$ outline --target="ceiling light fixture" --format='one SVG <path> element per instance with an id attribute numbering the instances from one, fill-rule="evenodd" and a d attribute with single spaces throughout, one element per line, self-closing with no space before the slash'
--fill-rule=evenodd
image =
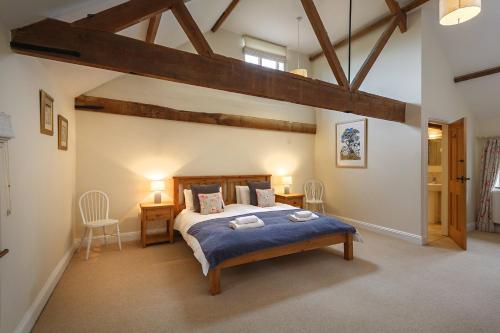
<path id="1" fill-rule="evenodd" d="M 307 69 L 303 68 L 300 67 L 300 54 L 301 53 L 297 52 L 298 63 L 297 68 L 291 71 L 291 73 L 305 77 L 308 77 L 308 74 Z M 300 51 L 300 22 L 302 21 L 302 17 L 300 16 L 296 18 L 297 22 L 297 50 Z"/>
<path id="2" fill-rule="evenodd" d="M 455 25 L 463 23 L 477 16 L 481 11 L 481 0 L 440 0 L 439 4 L 440 24 L 446 26 Z"/>

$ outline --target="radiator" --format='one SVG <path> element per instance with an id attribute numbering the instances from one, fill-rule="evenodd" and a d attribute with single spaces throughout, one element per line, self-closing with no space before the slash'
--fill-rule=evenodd
<path id="1" fill-rule="evenodd" d="M 494 191 L 493 191 L 492 195 L 493 217 L 493 222 L 500 224 L 500 190 L 496 190 Z"/>

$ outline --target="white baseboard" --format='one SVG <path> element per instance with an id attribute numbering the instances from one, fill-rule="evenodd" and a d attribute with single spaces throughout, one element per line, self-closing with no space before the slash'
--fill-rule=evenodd
<path id="1" fill-rule="evenodd" d="M 141 232 L 139 231 L 134 231 L 130 232 L 126 232 L 124 234 L 122 231 L 120 234 L 122 243 L 123 242 L 127 242 L 140 240 L 141 236 Z M 165 228 L 159 228 L 155 229 L 149 229 L 147 233 L 149 235 L 159 234 L 164 233 L 166 232 Z M 108 243 L 110 244 L 117 243 L 117 237 L 108 237 Z M 103 244 L 104 242 L 104 238 L 101 234 L 100 236 L 97 236 L 93 237 L 93 241 L 98 240 L 100 240 Z M 78 238 L 74 240 L 75 244 L 75 248 L 78 248 L 80 246 L 81 238 Z"/>
<path id="2" fill-rule="evenodd" d="M 333 217 L 345 222 L 349 224 L 355 224 L 361 228 L 376 232 L 380 234 L 388 235 L 394 237 L 419 245 L 422 245 L 423 240 L 422 236 L 417 235 L 395 229 L 390 228 L 377 225 L 366 222 L 361 221 L 350 218 L 339 216 L 331 214 L 327 214 Z"/>
<path id="3" fill-rule="evenodd" d="M 56 266 L 49 276 L 46 282 L 29 308 L 14 331 L 14 333 L 29 333 L 32 329 L 53 291 L 72 258 L 74 251 L 74 247 L 70 247 Z"/>

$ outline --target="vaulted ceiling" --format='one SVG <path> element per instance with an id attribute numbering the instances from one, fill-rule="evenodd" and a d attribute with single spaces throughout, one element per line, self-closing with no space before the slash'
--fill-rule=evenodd
<path id="1" fill-rule="evenodd" d="M 242 0 L 221 27 L 236 33 L 247 34 L 287 46 L 297 51 L 297 35 L 296 16 L 305 17 L 301 27 L 301 46 L 298 51 L 305 54 L 310 54 L 320 50 L 319 43 L 305 14 L 299 0 Z M 438 24 L 438 0 L 433 0 L 427 5 L 435 7 L 435 27 L 456 76 L 462 74 L 500 65 L 500 42 L 497 23 L 500 18 L 500 0 L 483 0 L 483 11 L 479 17 L 459 26 L 443 27 Z M 113 6 L 125 0 L 1 0 L 0 5 L 0 23 L 10 29 L 21 27 L 47 17 L 58 18 L 65 21 L 72 21 Z M 500 74 L 457 84 L 473 112 L 482 117 L 500 115 L 500 95 L 497 90 L 500 83 Z M 334 41 L 346 35 L 348 30 L 348 0 L 314 0 L 330 37 Z M 189 10 L 203 32 L 209 31 L 212 26 L 231 0 L 192 0 L 187 3 Z M 365 26 L 388 11 L 384 0 L 353 0 L 353 29 Z M 177 47 L 189 41 L 170 11 L 163 15 L 157 37 L 156 43 L 171 47 Z M 75 93 L 82 93 L 82 89 L 88 89 L 103 83 L 119 74 L 93 69 L 95 75 L 86 80 L 73 80 L 82 86 L 75 88 Z M 47 62 L 47 66 L 72 78 L 77 78 L 83 69 L 74 66 Z M 143 22 L 120 33 L 135 38 L 144 39 L 147 28 L 147 22 Z M 402 7 L 410 0 L 399 0 Z"/>

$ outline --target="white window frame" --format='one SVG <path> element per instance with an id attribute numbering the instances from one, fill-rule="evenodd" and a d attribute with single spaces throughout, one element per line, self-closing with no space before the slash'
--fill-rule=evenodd
<path id="1" fill-rule="evenodd" d="M 495 189 L 500 190 L 500 171 L 495 182 Z"/>
<path id="2" fill-rule="evenodd" d="M 284 71 L 287 69 L 287 51 L 286 47 L 248 36 L 243 36 L 242 42 L 243 52 L 245 63 L 247 55 L 257 57 L 259 66 L 272 69 Z M 276 62 L 275 67 L 262 66 L 263 60 L 273 61 Z M 248 62 L 256 65 L 254 62 Z"/>
<path id="3" fill-rule="evenodd" d="M 257 52 L 249 52 L 247 48 L 244 52 L 245 62 L 260 66 L 265 68 L 269 68 L 282 71 L 285 71 L 287 66 L 286 65 L 286 59 L 284 59 L 280 57 L 272 55 L 263 55 L 263 54 L 259 52 L 261 54 L 257 54 Z M 273 68 L 261 65 L 263 60 L 264 60 L 274 61 L 277 65 Z M 252 56 L 258 58 L 258 64 L 251 62 L 246 61 L 246 57 L 247 55 Z M 280 69 L 280 64 L 282 64 L 282 69 Z"/>

